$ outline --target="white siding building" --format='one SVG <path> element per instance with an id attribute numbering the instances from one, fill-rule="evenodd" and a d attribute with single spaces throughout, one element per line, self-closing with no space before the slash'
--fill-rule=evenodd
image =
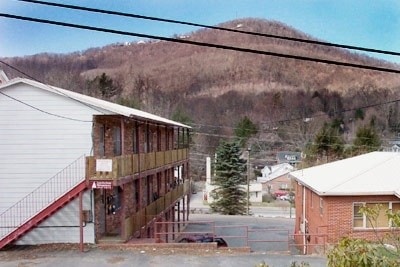
<path id="1" fill-rule="evenodd" d="M 133 116 L 173 125 L 182 126 L 180 124 L 158 116 L 137 110 L 26 79 L 18 78 L 9 81 L 2 71 L 0 77 L 0 218 L 0 248 L 15 239 L 17 244 L 68 243 L 80 243 L 80 208 L 85 212 L 85 223 L 83 223 L 83 243 L 95 243 L 95 231 L 93 221 L 93 196 L 91 189 L 86 189 L 85 178 L 85 156 L 93 155 L 92 121 L 94 115 L 120 115 L 128 117 Z M 38 213 L 43 215 L 37 222 L 34 228 L 26 226 L 26 230 L 21 237 L 10 237 L 13 231 L 17 231 L 25 224 L 31 224 L 32 218 L 38 217 Z M 82 208 L 79 204 L 78 193 L 82 198 Z"/>
<path id="2" fill-rule="evenodd" d="M 76 184 L 85 178 L 84 155 L 90 155 L 92 148 L 92 142 L 91 135 L 93 114 L 101 114 L 105 111 L 86 105 L 63 94 L 63 91 L 27 79 L 16 79 L 1 85 L 0 90 L 0 148 L 2 152 L 0 156 L 0 215 L 47 181 L 59 174 L 63 170 L 73 176 Z M 52 217 L 44 221 L 36 228 L 18 240 L 18 244 L 33 244 L 55 242 L 79 242 L 79 215 L 78 200 L 75 199 L 59 211 Z M 94 238 L 93 224 L 89 223 L 84 228 L 85 242 L 94 243 Z M 88 190 L 84 195 L 84 210 L 91 210 L 90 194 Z M 24 216 L 24 210 L 19 214 L 14 216 Z"/>

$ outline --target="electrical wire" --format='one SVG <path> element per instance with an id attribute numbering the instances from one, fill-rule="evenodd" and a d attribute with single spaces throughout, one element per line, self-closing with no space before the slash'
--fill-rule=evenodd
<path id="1" fill-rule="evenodd" d="M 35 107 L 20 100 L 14 98 L 4 93 L 0 93 L 5 96 L 10 98 L 18 102 L 28 106 L 41 112 L 54 116 L 65 119 L 84 122 L 93 122 L 91 121 L 85 121 L 62 116 L 45 111 Z M 237 138 L 233 135 L 226 135 L 209 133 L 202 131 L 195 131 L 190 132 L 194 135 L 201 135 L 210 137 L 214 137 L 228 139 L 232 139 Z M 389 104 L 394 103 L 400 101 L 399 98 L 395 100 L 388 101 L 386 102 L 373 104 L 366 106 L 346 110 L 342 111 L 345 112 L 372 107 Z M 309 138 L 313 138 L 316 134 L 302 134 L 298 132 L 291 132 L 285 131 L 285 135 L 298 136 L 305 136 Z M 207 127 L 213 127 L 224 128 L 237 129 L 237 127 L 224 126 L 220 126 L 200 124 L 193 124 L 194 126 L 198 125 L 202 127 L 206 126 Z M 5 64 L 9 67 L 15 70 L 20 72 L 28 77 L 34 79 L 33 77 L 21 71 L 17 68 L 0 60 L 0 62 Z M 321 116 L 327 116 L 325 115 L 316 115 L 314 116 L 310 116 L 310 118 L 315 118 Z M 301 117 L 302 118 L 291 119 L 289 121 L 305 119 Z M 342 136 L 334 136 L 339 138 Z M 283 122 L 280 120 L 276 122 Z M 268 124 L 272 124 L 270 121 Z M 201 145 L 197 146 L 205 147 Z M 210 145 L 206 147 L 211 147 Z M 148 122 L 152 124 L 154 123 Z M 332 146 L 334 145 L 336 144 L 332 144 Z"/>
<path id="2" fill-rule="evenodd" d="M 0 64 L 1 63 L 10 68 L 24 75 L 30 79 L 34 81 L 38 82 L 49 88 L 50 90 L 55 91 L 64 96 L 74 101 L 84 105 L 100 113 L 101 114 L 105 114 L 102 110 L 98 109 L 93 106 L 86 103 L 77 99 L 73 98 L 61 91 L 56 88 L 57 87 L 52 86 L 40 81 L 37 79 L 15 67 L 10 64 L 9 64 L 2 60 L 0 60 Z M 22 101 L 19 102 L 23 103 Z M 69 117 L 64 117 L 67 118 Z M 74 120 L 76 119 L 71 119 Z"/>
<path id="3" fill-rule="evenodd" d="M 168 19 L 161 18 L 157 17 L 140 15 L 131 13 L 120 12 L 101 9 L 85 7 L 81 6 L 65 4 L 56 3 L 44 1 L 34 0 L 19 0 L 17 1 L 51 6 L 84 11 L 103 14 L 114 15 L 118 16 L 148 20 L 178 24 L 198 27 L 243 34 L 265 37 L 285 40 L 304 43 L 348 49 L 389 55 L 400 56 L 400 52 L 368 48 L 364 47 L 347 45 L 334 43 L 311 40 L 291 37 L 269 34 L 253 32 L 246 31 L 202 24 L 195 23 L 184 21 Z"/>
<path id="4" fill-rule="evenodd" d="M 27 103 L 13 97 L 0 91 L 0 94 L 15 101 L 27 106 L 40 112 L 56 117 L 73 121 L 84 122 L 88 122 L 92 123 L 91 119 L 90 121 L 89 121 L 77 119 L 72 118 L 56 114 L 43 110 Z"/>
<path id="5" fill-rule="evenodd" d="M 128 33 L 126 32 L 122 32 L 108 29 L 104 29 L 87 26 L 67 23 L 52 21 L 43 20 L 5 14 L 0 14 L 0 16 L 5 15 L 5 17 L 9 17 L 18 19 L 29 20 L 36 22 L 48 23 L 62 26 L 71 27 L 79 27 L 77 28 L 83 27 L 83 29 L 87 29 L 91 30 L 91 29 L 103 31 L 111 31 L 111 33 L 119 33 L 117 34 Z M 207 46 L 232 50 L 240 49 L 244 49 L 244 48 L 233 47 L 217 45 L 212 44 L 195 42 L 191 41 L 168 38 L 157 36 L 151 36 L 148 38 L 159 39 L 164 39 L 167 41 L 192 44 L 198 45 Z M 280 123 L 292 121 L 297 120 L 304 119 L 303 117 L 294 118 L 290 119 L 276 121 L 275 123 Z M 271 52 L 261 51 L 257 50 L 245 49 L 246 50 L 241 52 L 251 52 L 264 54 L 265 53 L 269 53 Z M 381 68 L 376 69 L 376 67 L 354 64 L 351 65 L 356 65 L 361 68 L 368 67 L 373 68 L 373 70 L 378 70 L 382 71 Z M 366 108 L 381 105 L 382 103 L 370 105 L 361 108 L 363 108 Z M 397 102 L 400 100 L 394 100 L 383 103 L 384 104 Z M 357 109 L 361 109 L 359 108 L 353 108 L 355 109 L 344 110 L 340 112 L 345 112 Z M 308 58 L 319 63 L 318 59 L 312 58 Z M 294 56 L 292 55 L 278 54 L 285 57 L 288 56 Z M 231 136 L 223 136 L 219 135 L 220 137 L 231 138 Z M 312 118 L 317 117 L 323 115 L 314 115 L 316 116 L 311 116 Z M 334 62 L 337 64 L 340 64 L 344 62 Z M 389 69 L 389 72 L 393 71 L 393 69 Z M 29 78 L 30 76 L 25 73 L 22 74 L 27 75 Z M 396 73 L 400 71 L 395 69 Z M 272 124 L 269 122 L 265 124 Z M 222 127 L 228 127 L 227 125 Z M 206 135 L 212 135 L 211 133 Z M 132 34 L 137 34 L 135 33 L 129 33 Z M 218 136 L 217 134 L 213 136 Z M 345 63 L 350 64 L 352 63 Z"/>
<path id="6" fill-rule="evenodd" d="M 296 60 L 340 66 L 362 69 L 372 70 L 375 71 L 400 74 L 400 70 L 398 69 L 379 67 L 352 63 L 339 61 L 316 58 L 296 55 L 279 53 L 268 51 L 257 50 L 253 49 L 224 45 L 194 41 L 183 39 L 178 39 L 167 37 L 137 33 L 97 27 L 79 24 L 68 23 L 64 22 L 36 18 L 2 13 L 0 13 L 0 17 L 8 18 L 27 21 L 73 28 L 75 28 L 93 31 L 102 32 L 120 35 L 132 36 L 144 38 L 154 39 L 178 43 L 198 46 L 221 49 L 254 54 L 263 55 Z"/>

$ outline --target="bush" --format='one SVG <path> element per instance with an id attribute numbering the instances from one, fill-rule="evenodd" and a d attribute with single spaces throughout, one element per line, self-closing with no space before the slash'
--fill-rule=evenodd
<path id="1" fill-rule="evenodd" d="M 400 263 L 397 256 L 395 254 L 391 254 L 385 249 L 377 245 L 361 239 L 353 239 L 345 237 L 346 238 L 341 239 L 339 243 L 332 248 L 327 254 L 328 264 L 329 267 L 344 267 L 351 266 L 364 267 L 368 267 L 372 266 L 376 267 L 399 266 Z"/>

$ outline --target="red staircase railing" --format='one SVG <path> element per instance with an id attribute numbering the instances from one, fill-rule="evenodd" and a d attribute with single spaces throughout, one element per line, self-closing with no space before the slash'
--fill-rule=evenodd
<path id="1" fill-rule="evenodd" d="M 41 222 L 77 196 L 81 192 L 86 189 L 85 172 L 85 156 L 82 156 L 39 187 L 1 214 L 0 215 L 0 249 L 9 244 L 36 226 Z"/>

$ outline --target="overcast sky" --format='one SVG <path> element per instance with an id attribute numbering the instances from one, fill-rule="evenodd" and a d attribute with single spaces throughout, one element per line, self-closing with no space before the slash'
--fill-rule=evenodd
<path id="1" fill-rule="evenodd" d="M 138 0 L 48 0 L 48 1 L 124 12 L 209 25 L 214 25 L 234 19 L 251 17 L 279 21 L 317 38 L 330 42 L 400 52 L 400 1 L 393 0 L 278 0 Z M 0 17 L 0 57 L 23 56 L 45 52 L 54 53 L 66 53 L 85 50 L 92 47 L 101 47 L 111 43 L 132 41 L 137 40 L 133 37 L 109 34 L 36 23 Z M 132 32 L 169 37 L 175 34 L 184 34 L 199 29 L 194 27 L 136 19 L 118 17 L 107 15 L 91 14 L 87 12 L 50 7 L 13 0 L 0 0 L 0 13 L 32 17 L 113 29 Z M 373 56 L 400 63 L 400 57 L 392 57 L 375 54 Z"/>

